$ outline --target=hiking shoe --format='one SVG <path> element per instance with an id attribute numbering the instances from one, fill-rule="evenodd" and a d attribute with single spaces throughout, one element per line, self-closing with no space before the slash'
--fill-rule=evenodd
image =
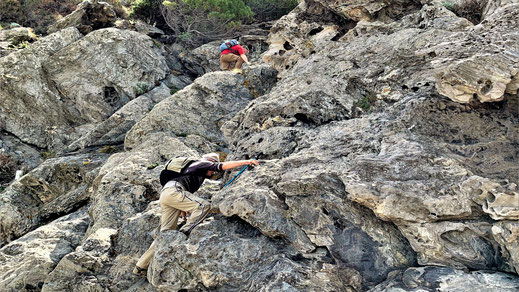
<path id="1" fill-rule="evenodd" d="M 133 274 L 143 277 L 147 277 L 147 269 L 141 268 L 137 266 L 135 266 L 135 268 L 133 270 Z"/>
<path id="2" fill-rule="evenodd" d="M 241 74 L 243 72 L 242 69 L 234 68 L 236 69 L 231 70 L 235 73 Z"/>

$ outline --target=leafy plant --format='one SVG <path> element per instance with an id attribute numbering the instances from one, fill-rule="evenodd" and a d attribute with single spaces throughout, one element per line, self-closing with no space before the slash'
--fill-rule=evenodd
<path id="1" fill-rule="evenodd" d="M 161 11 L 164 18 L 167 24 L 173 31 L 176 36 L 182 41 L 192 43 L 198 43 L 220 39 L 230 36 L 233 30 L 238 27 L 241 23 L 252 20 L 253 11 L 245 4 L 243 0 L 173 0 L 162 2 Z"/>
<path id="2" fill-rule="evenodd" d="M 442 5 L 446 8 L 451 11 L 454 11 L 454 3 L 449 1 L 446 1 L 442 2 Z"/>
<path id="3" fill-rule="evenodd" d="M 158 165 L 158 163 L 154 163 L 152 164 L 147 166 L 147 169 L 153 169 L 157 167 Z"/>
<path id="4" fill-rule="evenodd" d="M 149 91 L 150 88 L 148 84 L 143 82 L 138 82 L 136 86 L 137 91 L 137 95 L 141 95 Z"/>
<path id="5" fill-rule="evenodd" d="M 245 4 L 250 7 L 254 14 L 254 18 L 258 21 L 268 21 L 278 19 L 282 16 L 287 14 L 297 6 L 299 1 L 297 0 L 245 0 Z"/>
<path id="6" fill-rule="evenodd" d="M 105 146 L 98 150 L 99 153 L 109 154 L 116 153 L 117 151 L 116 147 L 114 146 L 108 145 L 106 146 Z"/>
<path id="7" fill-rule="evenodd" d="M 365 112 L 369 112 L 371 109 L 376 100 L 376 95 L 372 93 L 368 93 L 361 98 L 358 103 L 358 107 L 359 107 Z"/>
<path id="8" fill-rule="evenodd" d="M 140 19 L 150 24 L 155 24 L 158 22 L 162 21 L 162 16 L 160 12 L 161 0 L 136 0 L 133 4 L 132 9 L 129 15 L 130 18 L 135 19 Z"/>
<path id="9" fill-rule="evenodd" d="M 44 160 L 56 157 L 57 156 L 55 152 L 51 151 L 42 151 L 41 150 L 40 155 Z"/>
<path id="10" fill-rule="evenodd" d="M 0 154 L 0 181 L 10 180 L 14 177 L 17 165 L 13 158 L 11 156 L 4 154 Z"/>

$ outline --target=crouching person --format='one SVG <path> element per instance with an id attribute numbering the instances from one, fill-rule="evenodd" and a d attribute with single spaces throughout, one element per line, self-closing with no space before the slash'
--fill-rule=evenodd
<path id="1" fill-rule="evenodd" d="M 179 231 L 188 235 L 194 227 L 204 220 L 210 209 L 210 204 L 205 200 L 199 197 L 194 194 L 200 187 L 207 178 L 211 178 L 215 172 L 223 171 L 246 165 L 257 165 L 260 163 L 256 160 L 250 160 L 232 161 L 220 163 L 218 154 L 214 153 L 210 153 L 203 156 L 202 159 L 194 161 L 185 160 L 182 165 L 178 165 L 178 174 L 173 176 L 168 181 L 164 180 L 161 173 L 161 181 L 165 183 L 162 190 L 159 201 L 162 213 L 160 223 L 160 231 L 171 230 L 176 230 L 179 217 L 182 212 L 191 213 L 185 225 L 183 225 Z M 147 269 L 154 254 L 156 246 L 156 241 L 154 241 L 146 252 L 139 259 L 133 271 L 134 274 L 146 277 Z"/>

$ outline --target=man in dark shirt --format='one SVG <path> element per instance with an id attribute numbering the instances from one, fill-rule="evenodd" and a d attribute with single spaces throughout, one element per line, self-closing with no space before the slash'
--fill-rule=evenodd
<path id="1" fill-rule="evenodd" d="M 211 177 L 215 172 L 227 170 L 246 165 L 257 165 L 260 163 L 256 160 L 250 160 L 232 161 L 220 163 L 218 154 L 214 153 L 210 153 L 205 155 L 199 160 L 192 163 L 183 169 L 180 176 L 169 181 L 163 187 L 159 200 L 162 212 L 160 224 L 160 231 L 177 229 L 177 224 L 179 217 L 182 212 L 190 213 L 189 218 L 184 226 L 179 230 L 187 234 L 204 219 L 210 209 L 210 204 L 192 193 L 197 191 L 206 179 Z M 134 274 L 146 276 L 148 266 L 154 254 L 156 246 L 155 240 L 149 248 L 141 257 L 138 261 L 133 271 Z"/>
<path id="2" fill-rule="evenodd" d="M 234 69 L 240 70 L 243 63 L 245 63 L 250 66 L 250 62 L 248 60 L 246 56 L 247 50 L 238 44 L 233 46 L 229 49 L 227 49 L 221 52 L 220 58 L 221 70 L 233 70 L 232 64 L 235 63 Z"/>

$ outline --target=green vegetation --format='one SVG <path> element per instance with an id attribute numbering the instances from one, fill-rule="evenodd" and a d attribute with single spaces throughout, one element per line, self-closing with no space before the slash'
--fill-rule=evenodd
<path id="1" fill-rule="evenodd" d="M 11 156 L 4 154 L 0 154 L 0 181 L 8 181 L 14 178 L 15 173 L 17 165 L 13 158 Z"/>
<path id="2" fill-rule="evenodd" d="M 56 153 L 52 151 L 42 151 L 41 150 L 40 155 L 44 160 L 57 157 Z"/>
<path id="3" fill-rule="evenodd" d="M 153 169 L 157 167 L 159 165 L 157 163 L 153 163 L 153 164 L 147 166 L 147 169 Z"/>
<path id="4" fill-rule="evenodd" d="M 250 7 L 254 14 L 254 19 L 257 21 L 268 21 L 278 19 L 284 15 L 287 14 L 297 6 L 299 1 L 297 0 L 246 0 L 245 3 L 248 7 Z"/>
<path id="5" fill-rule="evenodd" d="M 179 91 L 179 89 L 175 87 L 174 87 L 170 89 L 170 95 L 172 95 Z"/>
<path id="6" fill-rule="evenodd" d="M 142 82 L 138 82 L 136 86 L 137 92 L 136 92 L 138 96 L 143 94 L 149 91 L 150 87 L 147 83 Z"/>
<path id="7" fill-rule="evenodd" d="M 372 93 L 368 93 L 367 95 L 363 96 L 363 98 L 359 100 L 358 107 L 359 107 L 365 112 L 370 112 L 372 107 L 376 100 L 376 95 Z"/>
<path id="8" fill-rule="evenodd" d="M 454 11 L 454 3 L 449 1 L 446 1 L 442 2 L 442 5 L 446 8 L 451 11 Z"/>
<path id="9" fill-rule="evenodd" d="M 223 38 L 228 37 L 232 31 L 243 23 L 251 21 L 253 16 L 251 8 L 246 5 L 243 0 L 174 0 L 162 2 L 162 14 L 168 26 L 180 40 L 186 43 L 197 44 Z"/>
<path id="10" fill-rule="evenodd" d="M 129 15 L 130 18 L 135 19 L 140 19 L 150 24 L 156 24 L 157 22 L 161 22 L 162 17 L 161 12 L 161 0 L 137 0 L 133 2 L 132 9 Z"/>
<path id="11" fill-rule="evenodd" d="M 108 145 L 106 146 L 105 146 L 98 150 L 99 153 L 110 154 L 115 153 L 117 152 L 117 148 L 114 146 Z"/>

